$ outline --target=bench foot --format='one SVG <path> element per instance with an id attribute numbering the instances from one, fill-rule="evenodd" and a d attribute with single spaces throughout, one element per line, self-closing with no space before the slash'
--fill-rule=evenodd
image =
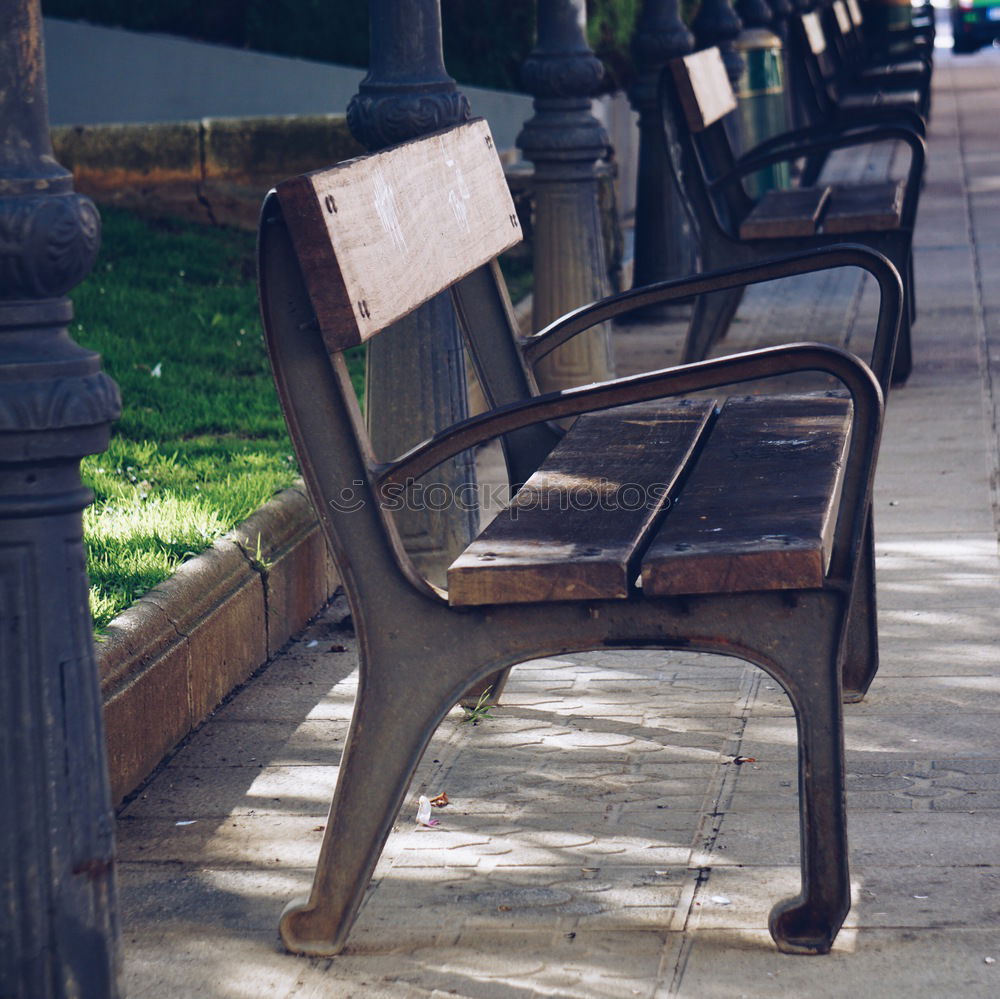
<path id="1" fill-rule="evenodd" d="M 426 682 L 410 690 L 401 679 L 427 667 L 419 661 L 401 661 L 397 653 L 377 648 L 370 653 L 375 662 L 361 662 L 361 678 L 351 727 L 344 747 L 336 789 L 326 825 L 309 899 L 296 899 L 283 910 L 278 929 L 288 951 L 311 956 L 333 956 L 343 949 L 376 865 L 404 799 L 414 771 L 433 732 L 454 701 L 447 689 L 455 682 L 445 675 L 440 683 Z"/>
<path id="2" fill-rule="evenodd" d="M 829 952 L 846 915 L 846 909 L 840 914 L 823 913 L 799 896 L 779 903 L 772 909 L 769 919 L 769 930 L 779 950 L 785 953 L 800 955 L 821 955 Z"/>
<path id="3" fill-rule="evenodd" d="M 786 688 L 796 709 L 799 739 L 799 782 L 801 889 L 798 896 L 778 903 L 770 914 L 769 931 L 780 950 L 792 954 L 827 954 L 851 906 L 845 805 L 840 670 L 836 636 L 840 626 L 837 613 L 826 614 L 827 642 L 822 643 L 822 626 L 813 630 L 821 644 L 816 649 L 801 649 L 798 659 L 801 668 L 790 675 Z"/>
<path id="4" fill-rule="evenodd" d="M 340 953 L 346 942 L 350 926 L 342 923 L 340 928 L 329 925 L 322 912 L 310 906 L 308 896 L 302 896 L 288 903 L 282 913 L 279 922 L 279 932 L 285 948 L 293 953 L 317 957 L 330 957 Z"/>

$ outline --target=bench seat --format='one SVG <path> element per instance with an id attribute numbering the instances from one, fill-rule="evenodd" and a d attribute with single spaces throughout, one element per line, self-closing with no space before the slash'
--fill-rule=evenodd
<path id="1" fill-rule="evenodd" d="M 902 224 L 905 184 L 901 179 L 882 182 L 849 183 L 789 190 L 772 190 L 763 195 L 742 221 L 739 231 L 740 238 L 760 240 L 833 234 L 848 235 L 863 232 L 880 232 L 898 230 Z"/>
<path id="2" fill-rule="evenodd" d="M 822 232 L 829 234 L 851 234 L 861 231 L 889 231 L 898 229 L 901 224 L 905 191 L 905 182 L 900 180 L 874 183 L 833 185 L 828 205 L 822 220 Z"/>
<path id="3" fill-rule="evenodd" d="M 830 187 L 819 187 L 796 189 L 776 189 L 766 192 L 753 207 L 741 223 L 739 233 L 742 239 L 794 237 L 815 235 L 819 229 L 819 222 L 830 196 Z"/>
<path id="4" fill-rule="evenodd" d="M 847 110 L 874 108 L 878 107 L 887 108 L 913 108 L 919 106 L 921 96 L 918 90 L 912 89 L 890 90 L 863 89 L 852 91 L 843 95 L 839 102 L 840 108 Z"/>
<path id="5" fill-rule="evenodd" d="M 840 395 L 733 397 L 718 411 L 714 400 L 654 402 L 582 416 L 514 499 L 448 569 L 449 602 L 452 606 L 591 599 L 626 599 L 640 588 L 648 596 L 822 587 L 832 546 L 832 521 L 850 428 L 850 402 Z"/>

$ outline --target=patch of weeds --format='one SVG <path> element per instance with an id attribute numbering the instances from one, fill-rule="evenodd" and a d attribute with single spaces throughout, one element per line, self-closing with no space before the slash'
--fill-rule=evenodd
<path id="1" fill-rule="evenodd" d="M 476 726 L 482 721 L 490 719 L 490 711 L 498 705 L 490 704 L 490 698 L 492 686 L 486 688 L 479 696 L 474 706 L 461 705 L 465 714 L 461 721 L 463 723 L 471 723 L 471 725 Z"/>

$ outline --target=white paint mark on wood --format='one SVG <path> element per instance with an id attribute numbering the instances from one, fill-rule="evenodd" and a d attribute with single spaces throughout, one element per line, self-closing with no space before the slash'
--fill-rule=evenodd
<path id="1" fill-rule="evenodd" d="M 381 223 L 396 249 L 403 252 L 407 249 L 405 236 L 401 227 L 394 192 L 391 186 L 386 180 L 381 169 L 377 168 L 372 172 L 372 181 L 374 192 L 374 205 Z"/>

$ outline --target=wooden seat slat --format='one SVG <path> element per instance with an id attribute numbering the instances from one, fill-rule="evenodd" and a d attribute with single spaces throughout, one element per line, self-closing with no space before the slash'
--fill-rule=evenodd
<path id="1" fill-rule="evenodd" d="M 811 236 L 817 232 L 820 217 L 830 196 L 829 186 L 797 189 L 778 189 L 767 191 L 754 206 L 740 225 L 740 237 L 744 239 L 761 238 L 773 238 L 789 236 Z"/>
<path id="2" fill-rule="evenodd" d="M 919 106 L 921 98 L 919 91 L 915 89 L 904 89 L 887 91 L 877 90 L 851 92 L 842 96 L 839 102 L 840 108 L 898 107 L 902 108 Z"/>
<path id="3" fill-rule="evenodd" d="M 637 572 L 638 553 L 675 490 L 678 479 L 705 432 L 716 405 L 711 401 L 681 401 L 640 404 L 582 416 L 512 501 L 448 569 L 448 592 L 451 605 L 470 605 L 592 599 L 622 599 L 628 596 Z"/>
<path id="4" fill-rule="evenodd" d="M 851 422 L 850 402 L 841 396 L 732 397 L 724 407 L 679 498 L 667 514 L 642 561 L 642 590 L 648 596 L 822 587 L 829 561 L 836 505 Z"/>
<path id="5" fill-rule="evenodd" d="M 874 183 L 834 185 L 831 192 L 830 202 L 823 219 L 823 232 L 833 234 L 855 233 L 859 231 L 882 231 L 898 229 L 901 223 L 905 184 L 902 180 Z"/>
<path id="6" fill-rule="evenodd" d="M 858 74 L 859 81 L 876 83 L 883 78 L 891 85 L 893 76 L 907 76 L 924 72 L 925 64 L 918 60 L 905 61 L 875 65 L 861 70 Z"/>

